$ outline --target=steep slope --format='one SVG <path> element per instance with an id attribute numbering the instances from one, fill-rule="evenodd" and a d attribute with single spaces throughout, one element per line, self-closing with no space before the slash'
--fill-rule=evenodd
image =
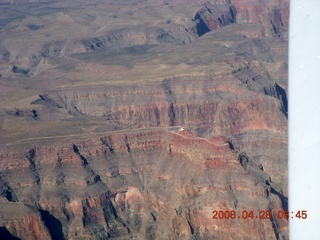
<path id="1" fill-rule="evenodd" d="M 267 183 L 269 176 L 261 170 L 253 175 L 241 166 L 241 159 L 224 138 L 220 137 L 206 139 L 197 137 L 188 131 L 152 130 L 147 129 L 141 132 L 136 130 L 129 134 L 121 133 L 114 133 L 103 137 L 77 142 L 71 146 L 36 147 L 25 153 L 6 154 L 1 156 L 2 181 L 10 184 L 11 195 L 15 196 L 15 201 L 7 197 L 2 203 L 8 210 L 18 206 L 24 210 L 13 216 L 4 214 L 7 210 L 3 212 L 2 221 L 11 233 L 23 239 L 46 238 L 50 236 L 54 239 L 77 239 L 81 238 L 100 239 L 106 238 L 111 239 L 148 239 L 152 238 L 169 239 L 190 239 L 197 238 L 206 239 L 210 238 L 225 239 L 242 237 L 268 239 L 277 239 L 276 235 L 286 233 L 286 220 L 277 219 L 277 214 L 282 208 L 280 199 L 272 193 L 272 189 Z M 241 216 L 242 211 L 255 211 L 255 216 L 259 216 L 259 211 L 271 210 L 274 218 L 268 219 L 212 219 L 214 210 L 232 210 Z M 28 231 L 20 229 L 23 219 L 33 216 L 37 217 L 34 226 Z M 39 225 L 47 228 L 40 232 L 35 229 Z M 229 226 L 244 225 L 240 230 Z M 12 220 L 17 218 L 22 220 L 17 222 Z M 276 232 L 272 229 L 276 225 Z"/>

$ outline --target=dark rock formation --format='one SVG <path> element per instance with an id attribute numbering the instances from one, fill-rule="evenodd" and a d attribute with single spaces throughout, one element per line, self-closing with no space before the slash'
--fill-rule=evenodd
<path id="1" fill-rule="evenodd" d="M 198 12 L 194 18 L 196 22 L 197 20 L 196 28 L 195 32 L 200 36 L 201 36 L 210 31 L 215 30 L 219 28 L 227 25 L 236 23 L 236 10 L 234 6 L 229 4 L 217 5 L 209 3 Z"/>

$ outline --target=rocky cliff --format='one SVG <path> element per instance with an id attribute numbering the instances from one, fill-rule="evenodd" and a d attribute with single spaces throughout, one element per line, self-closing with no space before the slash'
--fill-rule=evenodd
<path id="1" fill-rule="evenodd" d="M 280 197 L 272 193 L 273 189 L 268 183 L 270 176 L 261 169 L 254 169 L 254 174 L 241 165 L 243 154 L 233 149 L 225 137 L 200 138 L 187 131 L 171 130 L 146 130 L 140 131 L 135 130 L 130 133 L 119 132 L 98 138 L 77 142 L 69 146 L 52 146 L 36 147 L 25 153 L 10 153 L 1 155 L 1 182 L 6 190 L 2 197 L 2 205 L 7 207 L 2 212 L 2 223 L 10 233 L 22 239 L 50 238 L 57 239 L 93 239 L 125 239 L 129 238 L 140 239 L 158 238 L 163 239 L 208 239 L 214 237 L 221 239 L 258 236 L 264 239 L 276 239 L 277 235 L 286 233 L 286 220 L 278 219 L 277 212 L 283 209 Z M 274 215 L 272 219 L 212 219 L 214 210 L 232 210 L 239 214 L 243 211 L 254 211 L 257 217 L 260 210 L 271 210 Z M 32 232 L 25 230 L 28 225 Z M 11 209 L 15 214 L 7 214 Z M 243 225 L 239 233 L 238 225 Z"/>
<path id="2" fill-rule="evenodd" d="M 32 1 L 24 3 L 3 3 L 0 48 L 0 135 L 0 239 L 269 239 L 288 239 L 287 222 L 280 213 L 287 208 L 287 121 L 288 113 L 287 90 L 287 37 L 289 1 L 242 0 L 209 1 L 134 1 L 125 4 L 111 1 L 84 3 Z M 216 216 L 214 211 L 235 212 L 234 219 Z M 21 11 L 12 11 L 13 6 Z"/>

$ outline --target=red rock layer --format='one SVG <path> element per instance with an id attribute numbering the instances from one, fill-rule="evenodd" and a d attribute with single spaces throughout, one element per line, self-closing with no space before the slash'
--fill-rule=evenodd
<path id="1" fill-rule="evenodd" d="M 271 189 L 262 178 L 264 172 L 260 170 L 256 176 L 245 170 L 239 161 L 237 152 L 231 149 L 225 138 L 219 137 L 208 139 L 197 137 L 186 130 L 172 132 L 165 130 L 150 131 L 146 130 L 142 132 L 116 133 L 97 139 L 86 140 L 69 146 L 35 147 L 26 153 L 0 154 L 1 181 L 8 186 L 7 190 L 15 199 L 10 198 L 8 193 L 1 201 L 12 209 L 17 206 L 26 210 L 13 216 L 6 214 L 2 216 L 2 224 L 11 233 L 23 239 L 32 239 L 36 238 L 47 239 L 54 236 L 62 236 L 69 239 L 137 238 L 142 239 L 158 238 L 173 239 L 181 238 L 190 239 L 194 236 L 203 239 L 213 238 L 224 239 L 259 236 L 263 239 L 277 239 L 277 235 L 286 233 L 286 220 L 278 219 L 277 212 L 283 209 L 279 197 L 271 193 Z M 241 216 L 242 211 L 254 211 L 254 219 L 212 219 L 214 210 L 233 210 L 237 212 L 237 216 Z M 270 210 L 273 214 L 272 219 L 256 219 L 261 210 Z M 54 220 L 60 232 L 52 233 L 53 227 L 48 219 Z M 14 225 L 23 218 L 27 221 L 25 227 Z M 241 232 L 237 226 L 242 225 Z M 228 231 L 223 230 L 228 226 Z"/>

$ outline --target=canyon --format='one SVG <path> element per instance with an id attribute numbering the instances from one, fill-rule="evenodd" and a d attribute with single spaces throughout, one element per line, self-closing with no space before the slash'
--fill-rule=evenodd
<path id="1" fill-rule="evenodd" d="M 129 3 L 120 1 L 42 1 L 13 1 L 1 2 L 0 62 L 0 239 L 269 239 L 289 239 L 288 221 L 278 214 L 288 208 L 287 137 L 288 103 L 287 73 L 289 0 L 256 0 L 174 1 L 134 0 Z M 236 218 L 213 219 L 214 211 L 236 211 Z M 243 218 L 241 214 L 246 211 L 255 213 L 252 218 Z M 270 211 L 271 218 L 260 218 L 263 211 Z"/>

